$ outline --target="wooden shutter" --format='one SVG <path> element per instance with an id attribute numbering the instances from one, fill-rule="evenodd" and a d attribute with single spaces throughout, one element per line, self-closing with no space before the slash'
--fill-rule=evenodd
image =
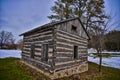
<path id="1" fill-rule="evenodd" d="M 34 54 L 35 48 L 33 43 L 31 46 L 31 58 L 34 58 Z"/>
<path id="2" fill-rule="evenodd" d="M 43 44 L 42 47 L 42 56 L 41 54 L 42 58 L 42 61 L 48 61 L 48 44 Z"/>

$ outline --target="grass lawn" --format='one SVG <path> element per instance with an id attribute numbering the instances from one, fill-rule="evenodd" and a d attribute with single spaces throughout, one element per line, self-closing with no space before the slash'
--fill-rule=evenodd
<path id="1" fill-rule="evenodd" d="M 0 59 L 0 80 L 49 80 L 49 78 L 45 77 L 42 73 L 39 77 L 35 75 L 32 74 L 34 73 L 31 73 L 26 70 L 22 67 L 20 65 L 18 62 L 19 62 L 19 59 L 15 58 L 6 58 L 4 59 Z M 55 79 L 58 80 L 120 80 L 120 69 L 117 69 L 109 67 L 102 67 L 102 71 L 100 74 L 98 71 L 98 65 L 94 63 L 89 62 L 89 71 L 82 73 L 77 75 L 78 78 L 79 76 L 79 79 L 76 78 L 76 75 L 70 76 L 71 77 L 66 77 L 59 79 Z"/>

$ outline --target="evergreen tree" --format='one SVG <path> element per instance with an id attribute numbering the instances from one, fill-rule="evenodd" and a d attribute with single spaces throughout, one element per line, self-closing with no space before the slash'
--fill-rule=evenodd
<path id="1" fill-rule="evenodd" d="M 119 38 L 120 34 L 120 31 L 113 30 L 115 31 L 111 31 L 108 33 L 106 35 L 105 45 L 107 50 L 118 51 L 120 51 L 120 36 Z"/>
<path id="2" fill-rule="evenodd" d="M 67 19 L 72 17 L 72 5 L 71 5 L 73 1 L 74 0 L 59 0 L 55 1 L 55 4 L 51 9 L 53 13 L 52 15 L 48 16 L 48 18 L 54 21 L 57 21 Z"/>

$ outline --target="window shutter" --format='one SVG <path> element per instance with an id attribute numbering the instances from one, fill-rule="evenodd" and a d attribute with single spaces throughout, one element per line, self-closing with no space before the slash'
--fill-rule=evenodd
<path id="1" fill-rule="evenodd" d="M 42 53 L 41 58 L 42 56 L 42 61 L 48 61 L 48 44 L 43 44 L 42 47 Z"/>
<path id="2" fill-rule="evenodd" d="M 34 58 L 34 55 L 35 47 L 33 43 L 31 46 L 31 58 Z"/>

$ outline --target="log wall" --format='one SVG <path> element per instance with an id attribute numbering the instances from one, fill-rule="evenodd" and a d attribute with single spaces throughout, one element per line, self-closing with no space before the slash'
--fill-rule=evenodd
<path id="1" fill-rule="evenodd" d="M 59 76 L 59 74 L 62 76 L 65 74 L 71 73 L 69 75 L 70 75 L 77 73 L 83 72 L 88 70 L 87 61 L 87 48 L 88 40 L 87 42 L 88 37 L 85 32 L 78 19 L 75 20 L 74 20 L 59 24 L 53 26 L 49 28 L 49 27 L 44 28 L 46 29 L 41 29 L 35 32 L 33 32 L 29 34 L 25 34 L 24 37 L 24 46 L 22 54 L 22 59 L 26 62 L 42 70 L 53 74 L 54 75 L 53 73 L 59 73 L 55 76 Z M 42 53 L 42 44 L 43 44 L 46 43 L 48 44 L 48 61 L 42 61 L 41 57 L 43 56 Z M 74 46 L 77 46 L 78 54 L 76 60 L 74 57 Z M 75 32 L 71 31 L 72 27 L 73 26 L 77 27 Z M 82 67 L 85 70 L 81 70 Z M 64 74 L 62 74 L 61 73 L 61 71 L 64 73 Z M 82 66 L 83 64 L 84 68 Z"/>
<path id="2" fill-rule="evenodd" d="M 54 43 L 53 34 L 54 29 L 50 28 L 52 29 L 47 28 L 49 29 L 42 30 L 35 32 L 34 33 L 29 35 L 30 34 L 24 35 L 24 40 L 23 38 L 24 42 L 24 45 L 22 55 L 22 59 L 27 62 L 40 68 L 41 69 L 43 68 L 44 71 L 46 67 L 47 71 L 48 69 L 51 70 L 51 66 L 53 66 L 52 59 L 54 45 L 53 47 L 54 44 L 52 43 Z M 42 51 L 42 44 L 43 44 L 46 43 L 48 44 L 48 59 L 47 63 L 46 61 L 42 61 L 41 59 Z M 31 57 L 31 47 L 34 43 L 34 52 L 33 54 L 34 58 Z"/>
<path id="3" fill-rule="evenodd" d="M 57 26 L 56 35 L 56 51 L 55 58 L 56 56 L 55 63 L 55 70 L 58 71 L 65 68 L 76 66 L 80 65 L 83 62 L 87 62 L 87 43 L 88 45 L 87 36 L 85 33 L 85 32 L 80 23 L 77 19 L 76 21 L 72 21 L 57 25 L 56 28 Z M 78 58 L 76 59 L 74 59 L 74 46 L 78 46 Z M 73 25 L 77 26 L 77 31 L 76 33 L 72 33 L 71 28 L 72 24 Z"/>

